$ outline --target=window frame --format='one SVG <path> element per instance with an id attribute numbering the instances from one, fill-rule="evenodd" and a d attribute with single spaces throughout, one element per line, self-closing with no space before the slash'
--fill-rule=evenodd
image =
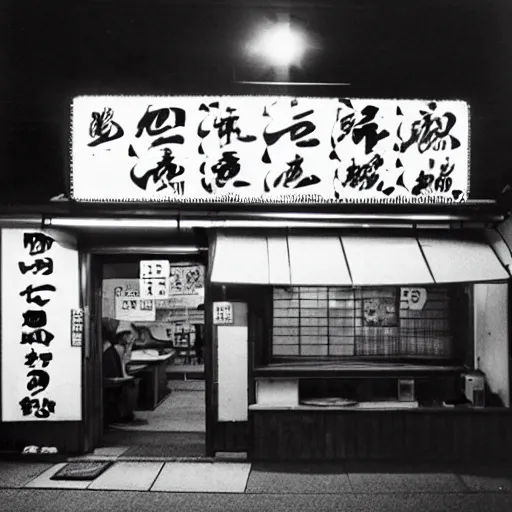
<path id="1" fill-rule="evenodd" d="M 450 355 L 407 354 L 399 353 L 386 355 L 382 354 L 371 354 L 367 355 L 357 354 L 355 340 L 357 328 L 353 325 L 354 350 L 352 355 L 329 355 L 329 337 L 333 335 L 329 334 L 329 323 L 327 324 L 327 355 L 301 355 L 299 347 L 299 355 L 282 355 L 274 353 L 274 289 L 287 287 L 269 287 L 268 328 L 268 339 L 266 343 L 265 357 L 258 366 L 277 364 L 284 365 L 288 363 L 292 365 L 303 362 L 332 363 L 337 361 L 342 362 L 373 361 L 395 363 L 405 362 L 424 363 L 435 365 L 450 364 L 450 365 L 463 363 L 466 350 L 461 350 L 461 342 L 458 338 L 459 330 L 455 328 L 455 324 L 459 319 L 465 322 L 469 321 L 470 311 L 458 311 L 457 315 L 453 317 L 453 312 L 456 307 L 454 303 L 455 291 L 460 293 L 462 284 L 417 286 L 438 292 L 442 289 L 446 292 L 448 303 L 446 310 L 446 316 L 449 321 L 449 331 L 443 336 L 450 336 Z M 355 309 L 357 300 L 361 300 L 361 315 L 363 314 L 362 305 L 362 297 L 357 298 L 357 289 L 364 295 L 364 290 L 389 288 L 393 289 L 397 322 L 395 326 L 376 326 L 371 328 L 378 329 L 387 327 L 397 329 L 397 336 L 398 342 L 403 335 L 402 330 L 401 305 L 400 286 L 356 287 L 329 287 L 323 286 L 315 287 L 307 286 L 305 287 L 290 287 L 295 289 L 304 288 L 326 289 L 335 288 L 352 291 Z M 301 345 L 300 323 L 299 325 L 298 344 Z M 327 303 L 327 317 L 329 322 L 329 303 Z M 417 338 L 420 339 L 429 338 L 426 336 Z"/>

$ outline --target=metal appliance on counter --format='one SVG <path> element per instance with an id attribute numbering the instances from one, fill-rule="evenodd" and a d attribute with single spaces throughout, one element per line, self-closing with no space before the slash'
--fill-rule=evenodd
<path id="1" fill-rule="evenodd" d="M 485 407 L 485 376 L 483 372 L 476 370 L 463 374 L 462 379 L 462 390 L 467 400 L 475 407 Z"/>

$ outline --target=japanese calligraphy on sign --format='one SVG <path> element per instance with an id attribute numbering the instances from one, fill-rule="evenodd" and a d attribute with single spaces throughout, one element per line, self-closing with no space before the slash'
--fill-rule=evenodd
<path id="1" fill-rule="evenodd" d="M 469 107 L 464 101 L 403 100 L 246 96 L 203 97 L 185 96 L 177 97 L 83 96 L 74 99 L 72 123 L 72 199 L 80 201 L 122 200 L 185 202 L 288 202 L 311 203 L 350 202 L 410 202 L 414 203 L 459 202 L 467 200 L 469 191 Z"/>
<path id="2" fill-rule="evenodd" d="M 42 420 L 57 421 L 81 419 L 81 351 L 73 347 L 81 346 L 84 329 L 84 319 L 83 310 L 79 309 L 79 278 L 78 254 L 76 250 L 63 247 L 51 236 L 43 232 L 15 229 L 3 229 L 2 234 L 2 385 L 2 421 L 27 421 Z"/>

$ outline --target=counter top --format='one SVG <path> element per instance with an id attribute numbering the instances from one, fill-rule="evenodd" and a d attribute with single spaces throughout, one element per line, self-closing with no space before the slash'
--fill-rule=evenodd
<path id="1" fill-rule="evenodd" d="M 304 378 L 327 377 L 372 377 L 379 376 L 416 377 L 422 375 L 432 376 L 437 374 L 460 373 L 464 371 L 464 366 L 437 364 L 419 364 L 403 362 L 398 363 L 365 361 L 348 361 L 326 362 L 307 361 L 303 362 L 275 363 L 254 369 L 254 378 Z"/>
<path id="2" fill-rule="evenodd" d="M 142 364 L 140 363 L 148 364 L 154 362 L 161 362 L 166 361 L 174 357 L 176 352 L 173 349 L 171 352 L 160 355 L 156 355 L 153 351 L 147 350 L 133 350 L 131 356 L 131 358 L 128 364 Z"/>

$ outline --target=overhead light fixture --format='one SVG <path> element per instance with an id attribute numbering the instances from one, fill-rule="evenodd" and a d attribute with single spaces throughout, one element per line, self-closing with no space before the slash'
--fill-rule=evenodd
<path id="1" fill-rule="evenodd" d="M 265 63 L 277 67 L 286 67 L 294 65 L 300 65 L 302 58 L 308 47 L 308 41 L 305 33 L 297 28 L 293 27 L 290 22 L 279 22 L 262 28 L 254 41 L 250 42 L 248 47 L 249 53 L 263 59 Z"/>

